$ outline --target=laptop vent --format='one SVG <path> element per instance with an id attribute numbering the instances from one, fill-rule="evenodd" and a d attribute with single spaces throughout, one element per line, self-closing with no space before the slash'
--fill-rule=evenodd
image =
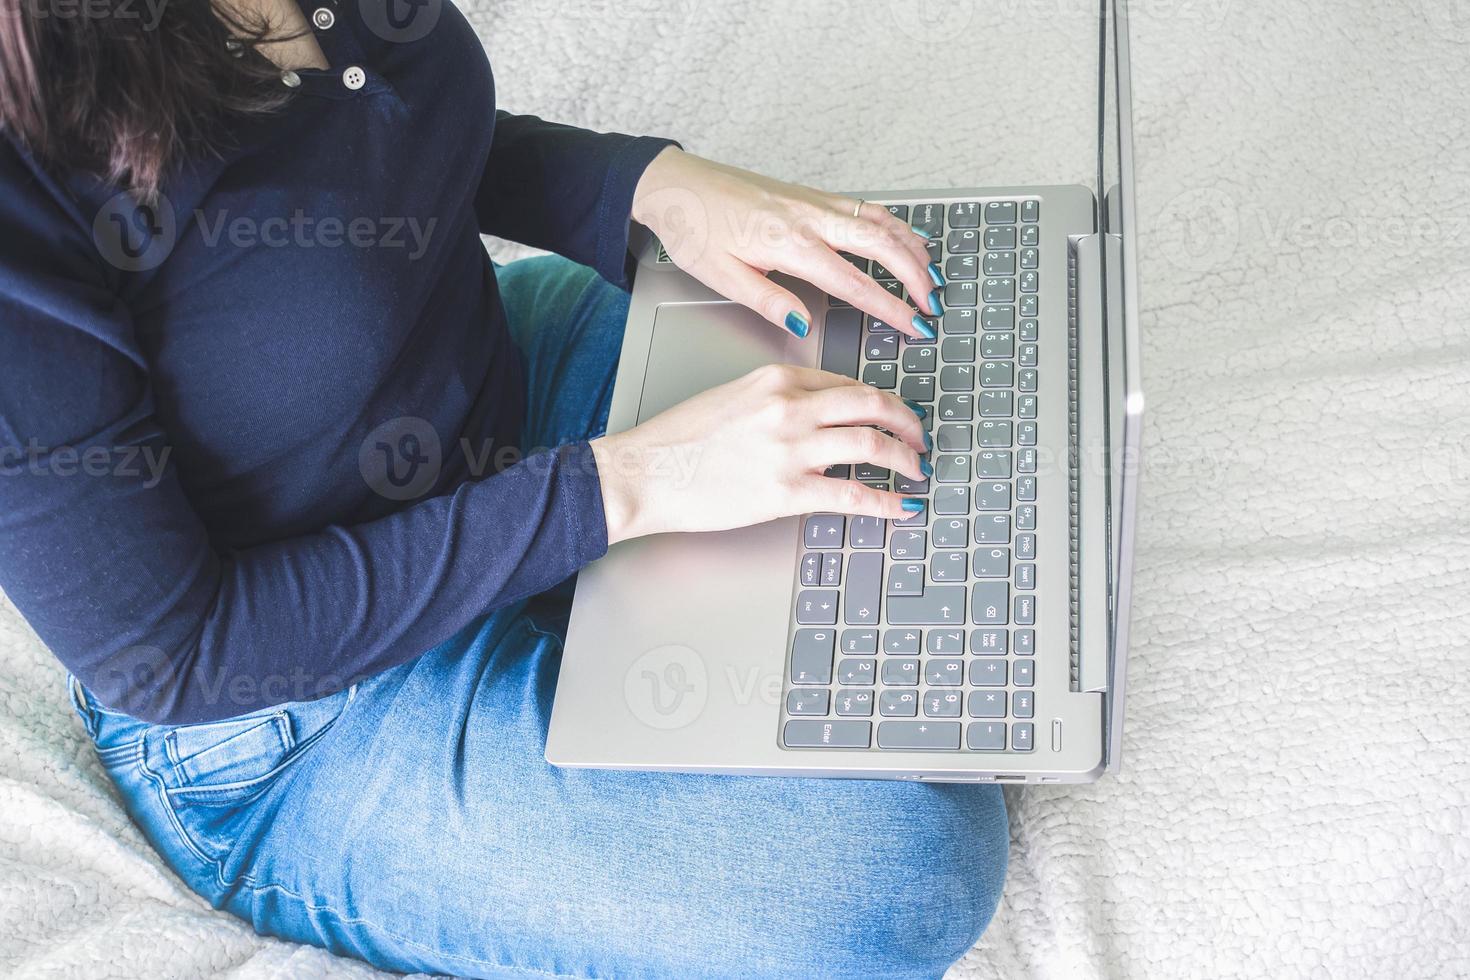
<path id="1" fill-rule="evenodd" d="M 1080 569 L 1080 485 L 1079 404 L 1078 381 L 1079 355 L 1078 347 L 1079 325 L 1077 267 L 1077 249 L 1075 245 L 1068 250 L 1068 468 L 1069 576 L 1069 687 L 1072 692 L 1080 691 L 1079 593 Z"/>

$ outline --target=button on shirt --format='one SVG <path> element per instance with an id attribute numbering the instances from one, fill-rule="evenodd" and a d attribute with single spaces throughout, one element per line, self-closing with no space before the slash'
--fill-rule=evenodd
<path id="1" fill-rule="evenodd" d="M 66 666 L 114 708 L 154 721 L 185 723 L 240 714 L 282 699 L 319 696 L 407 660 L 447 639 L 479 614 L 557 584 L 607 549 L 599 481 L 585 442 L 485 474 L 450 450 L 415 471 L 375 469 L 374 447 L 385 445 L 409 462 L 429 460 L 425 445 L 517 445 L 524 384 L 481 232 L 561 253 L 626 286 L 628 218 L 636 180 L 667 141 L 584 131 L 495 110 L 492 76 L 478 37 L 451 4 L 416 7 L 438 18 L 415 38 L 373 22 L 372 3 L 303 9 L 332 68 L 284 73 L 292 99 L 279 113 L 237 123 L 221 157 L 198 155 L 167 176 L 160 201 L 141 205 L 100 180 L 43 166 L 7 135 L 0 139 L 0 586 Z M 307 691 L 267 682 L 304 676 L 316 681 Z"/>

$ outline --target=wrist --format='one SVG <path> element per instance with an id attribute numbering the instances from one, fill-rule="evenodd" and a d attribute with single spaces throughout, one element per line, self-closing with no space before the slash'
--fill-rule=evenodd
<path id="1" fill-rule="evenodd" d="M 648 533 L 640 528 L 642 512 L 639 494 L 625 467 L 618 466 L 618 436 L 604 436 L 588 442 L 597 468 L 607 529 L 607 539 L 609 547 L 619 542 Z"/>
<path id="2" fill-rule="evenodd" d="M 649 162 L 635 187 L 631 211 L 631 218 L 641 225 L 652 228 L 651 220 L 653 216 L 649 209 L 645 206 L 655 192 L 664 185 L 664 180 L 670 170 L 675 167 L 678 159 L 686 154 L 680 147 L 671 145 L 664 148 Z"/>

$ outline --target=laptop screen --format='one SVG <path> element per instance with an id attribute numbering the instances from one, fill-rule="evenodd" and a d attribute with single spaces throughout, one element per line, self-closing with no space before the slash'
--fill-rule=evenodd
<path id="1" fill-rule="evenodd" d="M 1119 769 L 1131 602 L 1135 529 L 1140 463 L 1143 394 L 1141 389 L 1137 287 L 1131 97 L 1126 0 L 1101 0 L 1099 32 L 1097 192 L 1099 203 L 1099 227 L 1105 232 L 1103 255 L 1103 302 L 1107 327 L 1106 360 L 1108 427 L 1106 453 L 1108 462 L 1109 580 L 1109 676 L 1107 708 L 1107 762 L 1110 772 Z"/>

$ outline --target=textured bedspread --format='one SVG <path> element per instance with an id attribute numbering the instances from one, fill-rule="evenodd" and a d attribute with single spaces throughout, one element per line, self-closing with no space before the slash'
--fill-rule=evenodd
<path id="1" fill-rule="evenodd" d="M 1094 785 L 1012 793 L 1012 873 L 994 926 L 952 975 L 965 978 L 1470 976 L 1470 316 L 1470 7 L 1453 1 L 1246 4 L 1238 0 L 1138 0 L 1134 29 L 1144 363 L 1149 409 L 1125 773 Z M 699 153 L 838 189 L 1085 180 L 1089 159 L 1052 130 L 1086 134 L 1088 76 L 1063 72 L 1029 104 L 992 105 L 986 82 L 1025 68 L 1032 42 L 1087 26 L 1085 0 L 915 2 L 477 1 L 470 8 L 495 61 L 502 105 L 576 123 L 677 136 Z M 154 857 L 120 810 L 64 697 L 61 672 L 8 605 L 0 617 L 0 974 L 32 976 L 369 976 L 366 966 L 260 937 L 194 899 Z"/>

